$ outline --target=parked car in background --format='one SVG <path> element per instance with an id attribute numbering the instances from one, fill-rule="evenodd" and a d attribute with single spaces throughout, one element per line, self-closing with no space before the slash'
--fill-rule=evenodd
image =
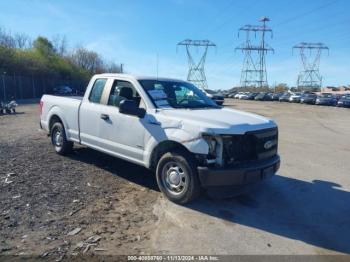
<path id="1" fill-rule="evenodd" d="M 290 93 L 285 93 L 279 98 L 279 102 L 289 102 L 289 99 L 291 95 Z"/>
<path id="2" fill-rule="evenodd" d="M 302 93 L 292 93 L 290 97 L 289 98 L 289 102 L 295 103 L 299 103 L 301 99 L 302 95 Z"/>
<path id="3" fill-rule="evenodd" d="M 239 99 L 245 100 L 249 100 L 248 99 L 251 93 L 247 92 L 239 96 Z"/>
<path id="4" fill-rule="evenodd" d="M 227 97 L 228 98 L 234 98 L 234 96 L 238 93 L 234 92 L 232 92 L 228 94 Z"/>
<path id="5" fill-rule="evenodd" d="M 234 95 L 235 100 L 236 99 L 240 99 L 241 97 L 241 96 L 245 95 L 245 92 L 240 92 Z"/>
<path id="6" fill-rule="evenodd" d="M 303 95 L 300 100 L 300 103 L 307 104 L 315 104 L 317 97 L 317 95 L 313 93 L 307 93 L 303 94 Z"/>
<path id="7" fill-rule="evenodd" d="M 269 93 L 263 92 L 260 93 L 256 96 L 255 96 L 254 100 L 261 101 L 271 101 L 271 97 Z"/>
<path id="8" fill-rule="evenodd" d="M 57 95 L 72 95 L 73 93 L 73 89 L 68 86 L 58 86 L 53 89 L 54 94 Z"/>
<path id="9" fill-rule="evenodd" d="M 343 96 L 343 94 L 335 94 L 335 99 L 336 97 L 337 103 Z"/>
<path id="10" fill-rule="evenodd" d="M 333 94 L 329 93 L 324 93 L 318 96 L 317 97 L 315 104 L 317 105 L 321 105 L 334 106 L 337 104 L 337 100 L 335 96 Z"/>
<path id="11" fill-rule="evenodd" d="M 220 93 L 213 90 L 207 89 L 206 88 L 205 93 L 207 96 L 208 97 L 216 102 L 216 104 L 221 105 L 223 105 L 224 101 L 224 96 Z"/>
<path id="12" fill-rule="evenodd" d="M 271 96 L 271 100 L 274 101 L 279 101 L 279 98 L 284 94 L 282 93 L 272 93 Z"/>
<path id="13" fill-rule="evenodd" d="M 247 97 L 247 100 L 254 100 L 255 98 L 259 93 L 255 93 L 257 92 L 253 93 L 249 93 Z"/>
<path id="14" fill-rule="evenodd" d="M 337 106 L 342 107 L 346 107 L 350 108 L 350 94 L 346 95 L 343 95 L 339 100 L 337 103 Z"/>

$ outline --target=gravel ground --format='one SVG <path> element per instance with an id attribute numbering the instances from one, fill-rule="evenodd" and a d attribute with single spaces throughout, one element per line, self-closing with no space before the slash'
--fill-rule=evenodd
<path id="1" fill-rule="evenodd" d="M 84 147 L 75 147 L 74 153 L 66 158 L 55 154 L 45 133 L 39 130 L 38 121 L 38 110 L 37 105 L 19 106 L 18 114 L 0 116 L 0 231 L 0 254 L 33 255 L 59 258 L 65 255 L 86 254 L 91 254 L 95 253 L 109 255 L 120 254 L 140 254 L 150 250 L 149 241 L 151 229 L 157 221 L 157 217 L 153 213 L 153 208 L 150 204 L 160 195 L 157 190 L 154 177 L 148 170 L 102 154 Z"/>
<path id="2" fill-rule="evenodd" d="M 19 114 L 0 116 L 0 255 L 28 255 L 59 259 L 82 254 L 89 256 L 127 254 L 319 254 L 350 253 L 350 182 L 349 177 L 350 161 L 350 113 L 348 109 L 281 103 L 228 100 L 226 104 L 236 108 L 258 113 L 276 119 L 279 126 L 280 138 L 279 150 L 282 158 L 281 170 L 277 176 L 240 197 L 221 200 L 213 199 L 203 196 L 196 202 L 186 207 L 175 205 L 166 200 L 158 191 L 154 175 L 146 169 L 77 145 L 73 154 L 63 157 L 55 154 L 45 133 L 38 130 L 38 105 L 23 105 L 18 108 Z"/>

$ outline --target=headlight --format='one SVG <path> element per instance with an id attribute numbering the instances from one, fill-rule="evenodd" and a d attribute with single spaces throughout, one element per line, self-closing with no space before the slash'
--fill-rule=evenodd
<path id="1" fill-rule="evenodd" d="M 203 135 L 203 139 L 208 143 L 209 149 L 209 155 L 214 156 L 216 156 L 216 150 L 217 142 L 214 136 L 208 135 Z"/>

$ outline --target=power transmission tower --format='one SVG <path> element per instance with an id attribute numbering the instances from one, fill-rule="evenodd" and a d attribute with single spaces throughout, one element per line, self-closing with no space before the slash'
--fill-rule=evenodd
<path id="1" fill-rule="evenodd" d="M 207 53 L 209 47 L 217 47 L 214 43 L 208 40 L 193 40 L 187 39 L 178 43 L 177 46 L 185 46 L 187 54 L 189 70 L 188 73 L 187 80 L 191 82 L 198 87 L 202 89 L 207 89 L 208 87 L 204 69 Z M 197 48 L 197 52 L 200 49 L 202 53 L 198 62 L 196 62 L 192 54 L 193 48 Z"/>
<path id="2" fill-rule="evenodd" d="M 271 20 L 267 17 L 263 17 L 260 21 L 263 25 L 245 25 L 239 29 L 238 37 L 240 34 L 240 32 L 245 32 L 246 36 L 246 41 L 234 50 L 241 50 L 245 55 L 243 62 L 243 65 L 241 73 L 241 78 L 240 82 L 242 87 L 268 87 L 267 75 L 266 64 L 266 54 L 269 52 L 274 52 L 274 49 L 269 46 L 266 42 L 265 38 L 267 34 L 270 34 L 272 38 L 272 30 L 265 24 Z M 251 37 L 252 32 L 255 37 L 259 36 L 259 40 L 260 40 L 258 44 L 252 44 Z"/>
<path id="3" fill-rule="evenodd" d="M 293 49 L 299 49 L 302 65 L 302 69 L 298 76 L 297 83 L 298 88 L 302 90 L 319 90 L 322 85 L 322 76 L 320 75 L 319 68 L 321 55 L 323 50 L 327 50 L 329 53 L 329 48 L 322 43 L 307 43 L 303 42 L 294 46 Z"/>

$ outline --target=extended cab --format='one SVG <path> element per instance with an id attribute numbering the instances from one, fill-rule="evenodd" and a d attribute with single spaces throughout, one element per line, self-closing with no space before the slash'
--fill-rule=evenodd
<path id="1" fill-rule="evenodd" d="M 160 190 L 173 202 L 184 204 L 198 196 L 202 187 L 233 185 L 246 185 L 273 176 L 279 168 L 280 159 L 277 153 L 278 141 L 278 128 L 272 120 L 253 114 L 219 106 L 191 83 L 179 80 L 161 78 L 139 77 L 123 74 L 99 74 L 92 78 L 83 97 L 67 97 L 44 95 L 40 100 L 41 114 L 40 126 L 47 131 L 56 152 L 63 155 L 71 152 L 74 142 L 154 170 Z"/>

